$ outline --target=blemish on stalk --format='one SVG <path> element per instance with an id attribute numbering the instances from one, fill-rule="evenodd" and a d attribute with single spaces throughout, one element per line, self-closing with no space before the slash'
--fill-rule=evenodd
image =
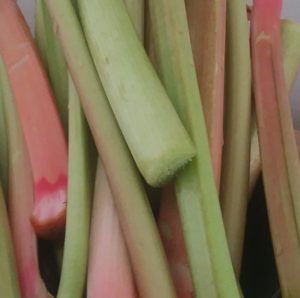
<path id="1" fill-rule="evenodd" d="M 17 48 L 19 49 L 23 49 L 29 47 L 30 45 L 30 43 L 28 42 L 22 42 L 24 43 L 20 43 Z"/>
<path id="2" fill-rule="evenodd" d="M 256 44 L 262 41 L 267 41 L 267 42 L 271 41 L 271 36 L 263 31 L 263 32 L 260 33 L 256 39 Z"/>
<path id="3" fill-rule="evenodd" d="M 24 55 L 26 56 L 22 56 L 22 58 L 15 63 L 10 67 L 10 71 L 14 71 L 20 67 L 28 61 L 30 57 L 28 56 L 30 55 Z"/>

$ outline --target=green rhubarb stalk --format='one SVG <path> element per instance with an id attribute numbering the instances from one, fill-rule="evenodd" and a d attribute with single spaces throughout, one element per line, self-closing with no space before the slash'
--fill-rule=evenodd
<path id="1" fill-rule="evenodd" d="M 210 146 L 215 178 L 218 190 L 219 190 L 221 175 L 221 168 L 223 141 L 224 88 L 224 74 L 225 52 L 226 20 L 226 0 L 185 0 L 189 26 L 190 35 L 198 81 L 201 93 L 202 104 L 205 117 Z"/>
<path id="2" fill-rule="evenodd" d="M 41 278 L 39 271 L 37 249 L 37 239 L 31 224 L 30 219 L 34 203 L 34 191 L 33 176 L 29 156 L 20 124 L 14 104 L 14 100 L 11 88 L 8 80 L 7 73 L 2 58 L 0 58 L 0 86 L 3 93 L 3 99 L 8 136 L 8 143 L 9 153 L 8 157 L 9 171 L 9 193 L 8 204 L 9 218 L 16 261 L 17 271 L 21 294 L 22 298 L 51 298 Z"/>
<path id="3" fill-rule="evenodd" d="M 7 137 L 6 125 L 5 121 L 4 114 L 3 96 L 1 92 L 0 93 L 0 181 L 2 184 L 5 198 L 7 197 L 8 177 L 8 156 Z"/>
<path id="4" fill-rule="evenodd" d="M 300 24 L 287 20 L 283 20 L 281 23 L 282 49 L 283 51 L 283 63 L 285 74 L 285 79 L 288 90 L 291 90 L 294 82 L 296 78 L 300 65 Z M 249 190 L 249 194 L 251 195 L 261 172 L 261 163 L 258 138 L 256 122 L 255 116 L 253 116 L 252 124 L 251 143 L 251 152 L 250 173 Z"/>
<path id="5" fill-rule="evenodd" d="M 145 0 L 125 0 L 125 3 L 130 17 L 134 27 L 141 41 L 145 40 L 144 39 L 144 19 L 145 9 L 144 4 L 145 6 Z"/>
<path id="6" fill-rule="evenodd" d="M 36 35 L 35 39 L 45 67 L 46 67 L 57 105 L 65 132 L 67 133 L 68 129 L 68 78 L 67 69 L 60 44 L 55 32 L 55 26 L 53 26 L 45 4 L 45 0 L 36 0 Z"/>
<path id="7" fill-rule="evenodd" d="M 91 202 L 92 190 L 93 186 L 91 182 L 90 160 L 88 136 L 88 128 L 82 111 L 80 105 L 80 101 L 71 77 L 69 77 L 69 159 L 68 200 L 65 239 L 62 270 L 57 298 L 81 298 L 84 294 L 87 268 L 90 220 Z"/>
<path id="8" fill-rule="evenodd" d="M 234 274 L 226 241 L 222 218 L 210 154 L 210 150 L 198 86 L 196 72 L 193 60 L 193 55 L 190 41 L 184 0 L 174 0 L 170 6 L 168 0 L 151 0 L 149 4 L 154 33 L 155 50 L 158 58 L 158 67 L 161 79 L 176 109 L 192 138 L 197 150 L 196 158 L 181 172 L 175 180 L 176 193 L 190 268 L 192 276 L 195 297 L 240 297 Z"/>
<path id="9" fill-rule="evenodd" d="M 45 29 L 45 25 L 44 10 L 45 8 L 43 0 L 37 0 L 36 2 L 35 15 L 35 42 L 40 55 L 40 57 L 43 63 L 44 69 L 48 72 L 47 50 L 47 42 Z"/>
<path id="10" fill-rule="evenodd" d="M 82 0 L 78 3 L 85 34 L 99 75 L 111 106 L 126 141 L 140 171 L 148 183 L 152 186 L 160 186 L 173 177 L 176 172 L 193 157 L 195 152 L 188 136 L 146 54 L 142 44 L 137 35 L 128 14 L 123 0 Z"/>
<path id="11" fill-rule="evenodd" d="M 16 298 L 20 297 L 20 293 L 17 275 L 16 271 L 15 260 L 13 249 L 11 236 L 6 207 L 4 196 L 1 183 L 0 184 L 0 261 L 0 277 L 1 275 L 0 284 L 0 292 L 3 297 L 10 298 Z"/>
<path id="12" fill-rule="evenodd" d="M 299 282 L 300 276 L 300 207 L 300 166 L 294 133 L 287 89 L 285 82 L 280 33 L 280 16 L 282 4 L 282 0 L 255 0 L 251 16 L 251 30 L 252 62 L 254 78 L 255 104 L 258 127 L 259 142 L 262 161 L 263 177 L 270 226 L 274 251 L 282 294 L 283 297 L 300 297 L 300 286 Z"/>
<path id="13" fill-rule="evenodd" d="M 129 252 L 140 295 L 153 298 L 161 297 L 168 298 L 175 297 L 175 293 L 160 239 L 145 191 L 135 165 L 117 124 L 102 87 L 88 49 L 87 45 L 74 9 L 69 1 L 47 0 L 46 3 L 57 27 L 57 31 L 65 54 L 66 61 L 80 97 L 81 103 L 103 162 L 104 168 L 109 180 L 121 225 Z"/>
<path id="14" fill-rule="evenodd" d="M 221 178 L 220 198 L 227 239 L 236 276 L 239 276 L 242 257 L 247 205 L 248 198 L 250 152 L 251 114 L 251 66 L 249 36 L 249 29 L 245 0 L 233 0 L 227 2 L 227 17 L 225 83 L 225 108 L 224 131 L 224 141 Z"/>

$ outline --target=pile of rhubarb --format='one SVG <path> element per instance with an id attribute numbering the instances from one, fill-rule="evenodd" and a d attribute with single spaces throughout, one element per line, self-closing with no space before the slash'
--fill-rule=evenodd
<path id="1" fill-rule="evenodd" d="M 263 281 L 269 269 L 259 267 L 259 261 L 253 260 L 261 274 L 259 297 L 300 298 L 300 132 L 293 125 L 289 96 L 300 65 L 300 24 L 280 18 L 284 0 L 254 0 L 251 8 L 242 0 L 36 0 L 35 31 L 31 32 L 15 0 L 0 0 L 0 297 L 11 298 L 138 298 L 229 298 L 250 297 L 243 276 L 251 276 L 247 258 L 249 247 L 260 247 L 247 238 L 249 219 L 249 204 L 257 198 L 256 185 L 264 185 L 259 199 L 265 203 L 267 212 L 265 227 L 271 240 L 267 258 L 272 258 L 276 278 L 268 297 L 265 293 L 269 285 Z M 258 218 L 262 212 L 258 208 L 252 217 Z"/>

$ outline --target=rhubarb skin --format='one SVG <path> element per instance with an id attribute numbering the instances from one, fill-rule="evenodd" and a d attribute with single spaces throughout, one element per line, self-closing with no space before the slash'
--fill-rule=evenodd
<path id="1" fill-rule="evenodd" d="M 297 155 L 295 139 L 292 123 L 287 88 L 285 84 L 280 35 L 280 17 L 282 1 L 278 0 L 255 0 L 251 16 L 251 30 L 252 62 L 254 78 L 255 101 L 260 149 L 267 206 L 275 256 L 279 277 L 282 295 L 284 297 L 300 297 L 300 261 L 299 224 L 297 229 L 297 208 L 296 201 L 300 200 L 299 182 L 300 178 L 298 174 L 299 163 L 295 162 Z"/>
<path id="2" fill-rule="evenodd" d="M 41 298 L 52 297 L 48 293 L 46 288 L 40 276 L 39 269 L 37 251 L 37 241 L 35 233 L 30 222 L 30 218 L 34 202 L 34 196 L 33 179 L 29 157 L 23 134 L 16 111 L 12 92 L 6 75 L 5 66 L 0 58 L 0 81 L 4 96 L 5 117 L 7 126 L 8 136 L 9 159 L 8 162 L 9 166 L 8 205 L 9 217 L 16 260 L 17 272 L 20 286 L 21 298 Z"/>
<path id="3" fill-rule="evenodd" d="M 19 116 L 30 158 L 34 180 L 35 202 L 31 218 L 32 223 L 37 234 L 42 237 L 52 238 L 62 234 L 65 224 L 66 206 L 67 172 L 67 146 L 62 127 L 54 103 L 53 97 L 46 76 L 36 52 L 30 32 L 14 0 L 0 0 L 0 52 L 7 68 Z"/>
<path id="4" fill-rule="evenodd" d="M 193 285 L 187 258 L 182 227 L 179 215 L 179 213 L 174 186 L 170 185 L 170 186 L 165 187 L 162 193 L 161 203 L 159 217 L 159 223 L 158 221 L 161 236 L 165 251 L 167 256 L 177 295 L 178 298 L 190 298 L 194 297 Z"/>
<path id="5" fill-rule="evenodd" d="M 281 23 L 281 34 L 282 40 L 283 60 L 285 75 L 285 80 L 288 90 L 291 90 L 296 78 L 300 65 L 300 53 L 299 49 L 300 45 L 300 25 L 294 22 L 286 20 L 282 20 Z M 251 140 L 251 154 L 250 169 L 249 192 L 249 198 L 250 198 L 257 181 L 261 172 L 261 161 L 259 149 L 259 145 L 255 113 L 253 113 L 252 125 Z"/>
<path id="6" fill-rule="evenodd" d="M 88 276 L 87 285 L 87 297 L 90 298 L 102 297 L 109 298 L 121 297 L 126 298 L 136 298 L 137 296 L 132 272 L 129 257 L 114 204 L 113 198 L 107 178 L 101 163 L 99 160 L 97 170 L 91 227 L 90 249 L 89 256 Z"/>
<path id="7" fill-rule="evenodd" d="M 199 86 L 201 93 L 202 104 L 205 117 L 213 165 L 214 172 L 217 188 L 219 189 L 220 184 L 223 138 L 224 91 L 224 73 L 225 51 L 226 15 L 226 0 L 185 0 L 191 41 Z"/>

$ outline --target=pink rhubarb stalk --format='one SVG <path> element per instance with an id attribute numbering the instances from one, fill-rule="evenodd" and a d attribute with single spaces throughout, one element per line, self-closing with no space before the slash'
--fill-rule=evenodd
<path id="1" fill-rule="evenodd" d="M 0 0 L 0 52 L 3 57 L 6 66 L 8 70 L 8 74 L 15 100 L 17 109 L 27 145 L 34 178 L 34 187 L 35 201 L 31 218 L 32 223 L 38 235 L 45 237 L 53 237 L 62 232 L 65 223 L 66 207 L 67 167 L 67 149 L 66 142 L 61 124 L 54 103 L 53 97 L 46 76 L 36 52 L 29 30 L 17 6 L 16 1 L 10 0 Z"/>
<path id="2" fill-rule="evenodd" d="M 268 212 L 274 250 L 282 293 L 282 297 L 300 297 L 300 256 L 299 233 L 300 228 L 299 220 L 300 184 L 300 167 L 297 155 L 297 151 L 289 103 L 287 88 L 285 84 L 280 35 L 280 14 L 283 0 L 255 0 L 251 16 L 251 38 L 255 99 L 260 149 Z"/>
<path id="3" fill-rule="evenodd" d="M 31 169 L 30 161 L 17 114 L 15 109 L 13 97 L 2 60 L 0 60 L 1 85 L 4 95 L 4 105 L 8 135 L 9 160 L 8 161 L 9 166 L 8 187 L 9 196 L 8 203 L 9 217 L 16 260 L 16 264 L 21 293 L 21 298 L 43 298 L 50 297 L 40 276 L 39 269 L 37 251 L 37 240 L 34 231 L 30 222 L 30 218 L 34 202 L 34 196 L 33 179 Z"/>
<path id="4" fill-rule="evenodd" d="M 98 163 L 96 182 L 91 227 L 91 234 L 88 273 L 87 288 L 87 298 L 94 298 L 98 297 L 113 298 L 118 297 L 127 298 L 135 298 L 137 296 L 127 250 L 113 201 L 113 198 L 107 178 L 103 168 L 100 162 Z"/>
<path id="5" fill-rule="evenodd" d="M 159 227 L 162 240 L 165 249 L 174 283 L 177 295 L 178 298 L 190 298 L 194 297 L 193 285 L 188 262 L 181 223 L 175 193 L 174 186 L 168 186 L 163 189 L 159 218 Z"/>

